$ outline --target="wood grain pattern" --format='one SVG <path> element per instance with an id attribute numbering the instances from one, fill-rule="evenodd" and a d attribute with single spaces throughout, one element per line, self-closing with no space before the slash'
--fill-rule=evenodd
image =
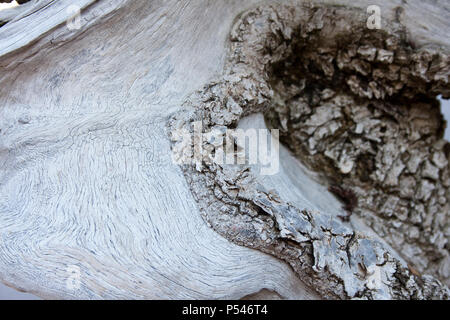
<path id="1" fill-rule="evenodd" d="M 240 298 L 267 289 L 285 298 L 317 298 L 284 262 L 261 252 L 233 244 L 208 227 L 201 216 L 180 168 L 170 161 L 170 145 L 164 126 L 170 115 L 177 111 L 187 95 L 221 73 L 231 26 L 238 15 L 249 7 L 269 1 L 141 1 L 43 0 L 35 2 L 35 7 L 16 16 L 0 30 L 0 281 L 45 298 L 136 298 L 155 299 Z M 448 12 L 432 1 L 383 1 L 383 11 L 391 15 L 396 6 L 403 6 L 405 23 L 418 41 L 448 42 Z M 65 24 L 68 4 L 78 4 L 82 9 L 82 29 L 69 31 Z M 67 287 L 68 265 L 80 267 L 80 287 L 74 290 Z M 372 1 L 358 1 L 357 6 L 365 7 Z M 347 5 L 355 1 L 335 1 Z"/>

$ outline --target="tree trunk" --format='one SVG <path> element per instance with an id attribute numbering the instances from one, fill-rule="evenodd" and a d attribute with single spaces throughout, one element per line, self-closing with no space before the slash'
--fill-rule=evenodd
<path id="1" fill-rule="evenodd" d="M 136 1 L 48 0 L 31 2 L 0 12 L 0 157 L 0 280 L 9 286 L 46 298 L 238 299 L 243 298 L 326 299 L 448 299 L 450 278 L 449 237 L 450 146 L 443 138 L 444 123 L 436 97 L 450 97 L 449 21 L 450 6 L 432 1 L 381 1 L 381 26 L 373 28 L 371 1 L 325 1 L 312 4 L 301 1 Z M 218 141 L 233 143 L 223 151 L 235 161 L 247 148 L 235 133 L 267 133 L 272 128 L 270 162 L 231 164 L 212 157 L 211 149 L 218 155 Z M 276 137 L 282 141 L 277 154 Z"/>

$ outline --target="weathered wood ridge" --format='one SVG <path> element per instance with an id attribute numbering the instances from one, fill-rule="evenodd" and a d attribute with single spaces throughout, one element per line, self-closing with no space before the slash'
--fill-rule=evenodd
<path id="1" fill-rule="evenodd" d="M 289 299 L 408 298 L 448 299 L 449 267 L 449 146 L 442 138 L 444 124 L 435 96 L 449 97 L 450 5 L 431 1 L 383 1 L 381 7 L 382 29 L 365 30 L 369 1 L 306 2 L 302 1 L 81 1 L 48 0 L 28 2 L 8 14 L 0 13 L 0 87 L 0 280 L 10 286 L 47 298 L 205 298 L 280 297 Z M 265 177 L 253 166 L 225 166 L 209 160 L 198 166 L 174 164 L 170 150 L 177 147 L 175 131 L 202 119 L 205 130 L 233 128 L 279 128 L 281 133 L 280 173 Z M 337 184 L 352 192 L 351 216 L 348 222 L 338 217 L 347 214 L 340 201 L 327 188 Z M 67 28 L 68 6 L 76 4 L 81 8 L 81 29 Z M 73 286 L 74 269 L 79 281 Z"/>

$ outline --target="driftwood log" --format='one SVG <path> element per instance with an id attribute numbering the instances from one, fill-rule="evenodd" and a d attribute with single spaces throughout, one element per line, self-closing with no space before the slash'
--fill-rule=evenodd
<path id="1" fill-rule="evenodd" d="M 450 177 L 450 144 L 443 139 L 445 124 L 437 97 L 450 98 L 450 47 L 450 6 L 444 2 L 417 0 L 379 1 L 381 27 L 369 28 L 371 1 L 151 1 L 33 0 L 13 9 L 0 11 L 0 213 L 0 280 L 9 286 L 46 298 L 238 299 L 243 298 L 326 299 L 448 299 L 450 279 L 449 235 Z M 233 147 L 224 151 L 234 159 L 242 156 L 243 142 L 229 137 L 226 130 L 272 129 L 272 140 L 279 135 L 279 165 L 268 175 L 260 164 L 224 164 L 207 151 L 218 147 L 217 141 L 232 141 Z M 195 154 L 193 162 L 177 162 L 172 155 L 186 155 Z M 202 124 L 201 140 L 196 139 L 198 122 Z M 195 137 L 186 144 L 185 135 Z M 73 8 L 81 9 L 75 18 Z"/>

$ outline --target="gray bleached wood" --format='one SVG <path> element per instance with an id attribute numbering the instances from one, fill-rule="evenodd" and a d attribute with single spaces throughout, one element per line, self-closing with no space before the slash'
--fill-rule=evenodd
<path id="1" fill-rule="evenodd" d="M 0 29 L 0 163 L 0 279 L 12 286 L 46 298 L 240 298 L 267 289 L 285 298 L 318 298 L 286 264 L 266 253 L 232 244 L 204 223 L 181 169 L 170 161 L 170 145 L 165 126 L 170 116 L 179 110 L 187 96 L 221 74 L 227 51 L 229 33 L 237 15 L 253 6 L 267 1 L 79 1 L 35 1 L 36 7 L 17 16 Z M 396 5 L 404 7 L 402 18 L 417 42 L 448 43 L 448 9 L 422 1 L 386 1 L 382 10 L 391 16 Z M 64 24 L 69 15 L 65 10 L 69 4 L 78 4 L 82 9 L 82 29 L 69 31 Z M 73 290 L 67 286 L 67 267 L 72 265 L 80 267 L 80 288 Z M 365 8 L 371 1 L 336 1 Z"/>
<path id="2" fill-rule="evenodd" d="M 179 168 L 170 161 L 169 141 L 164 129 L 168 115 L 177 110 L 185 95 L 201 85 L 214 72 L 220 72 L 220 62 L 226 37 L 232 21 L 242 8 L 237 2 L 232 6 L 222 4 L 211 11 L 206 25 L 197 17 L 204 14 L 204 5 L 178 2 L 128 2 L 125 10 L 124 2 L 102 1 L 83 11 L 83 28 L 75 35 L 62 25 L 47 35 L 45 29 L 41 39 L 33 45 L 3 57 L 1 61 L 2 132 L 1 215 L 0 278 L 5 282 L 17 288 L 48 298 L 240 298 L 267 288 L 287 298 L 308 298 L 315 297 L 283 262 L 259 252 L 232 244 L 208 227 L 202 219 Z M 79 266 L 81 273 L 79 290 L 71 290 L 66 286 L 69 265 Z M 36 39 L 21 40 L 16 34 L 9 38 L 3 32 L 1 44 L 3 54 L 13 46 L 28 44 Z M 219 15 L 226 20 L 219 26 L 214 22 Z M 199 55 L 205 48 L 210 48 L 207 56 Z M 106 13 L 119 10 L 105 18 Z M 185 38 L 188 33 L 193 35 L 192 39 Z"/>

